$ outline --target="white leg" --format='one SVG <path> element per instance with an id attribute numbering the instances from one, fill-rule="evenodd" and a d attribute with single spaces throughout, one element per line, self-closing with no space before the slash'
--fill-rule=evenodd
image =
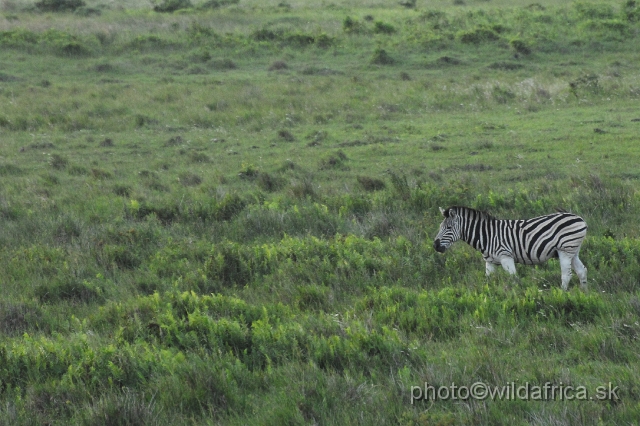
<path id="1" fill-rule="evenodd" d="M 585 292 L 587 289 L 587 269 L 584 265 L 580 260 L 577 254 L 572 258 L 572 266 L 578 276 L 580 280 L 581 287 Z"/>
<path id="2" fill-rule="evenodd" d="M 501 259 L 501 264 L 504 269 L 509 273 L 513 275 L 517 274 L 516 273 L 516 269 L 515 265 L 514 260 L 513 258 L 506 257 Z"/>
<path id="3" fill-rule="evenodd" d="M 493 263 L 487 262 L 486 263 L 486 276 L 490 276 L 494 271 L 495 273 L 495 266 Z"/>
<path id="4" fill-rule="evenodd" d="M 571 270 L 572 256 L 564 252 L 558 251 L 558 254 L 561 268 L 562 284 L 562 289 L 566 291 L 568 290 L 568 285 L 572 274 Z"/>

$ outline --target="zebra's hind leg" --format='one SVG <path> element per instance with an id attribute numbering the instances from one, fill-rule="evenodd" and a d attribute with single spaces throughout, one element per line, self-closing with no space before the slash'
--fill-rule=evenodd
<path id="1" fill-rule="evenodd" d="M 584 265 L 579 258 L 577 253 L 572 260 L 572 266 L 578 276 L 580 280 L 580 284 L 583 291 L 587 291 L 587 269 Z"/>
<path id="2" fill-rule="evenodd" d="M 558 255 L 560 263 L 561 270 L 562 284 L 562 289 L 566 291 L 568 290 L 568 285 L 572 275 L 571 268 L 572 260 L 574 256 L 558 250 Z"/>
<path id="3" fill-rule="evenodd" d="M 500 260 L 500 262 L 502 266 L 509 274 L 514 275 L 516 274 L 516 269 L 514 259 L 509 257 L 505 257 Z"/>

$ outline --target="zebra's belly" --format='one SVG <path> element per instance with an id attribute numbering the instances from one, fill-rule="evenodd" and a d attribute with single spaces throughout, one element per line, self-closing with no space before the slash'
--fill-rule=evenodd
<path id="1" fill-rule="evenodd" d="M 557 253 L 555 250 L 549 253 L 543 253 L 538 257 L 532 254 L 530 258 L 526 254 L 520 255 L 516 253 L 503 253 L 496 255 L 487 254 L 483 256 L 485 261 L 493 264 L 500 265 L 503 258 L 509 258 L 513 259 L 515 263 L 530 265 L 534 265 L 543 263 L 549 260 L 549 259 L 557 257 Z"/>

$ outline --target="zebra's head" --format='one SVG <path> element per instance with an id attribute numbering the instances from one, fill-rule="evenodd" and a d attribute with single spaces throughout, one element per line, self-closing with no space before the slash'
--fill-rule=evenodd
<path id="1" fill-rule="evenodd" d="M 439 232 L 434 241 L 434 249 L 439 252 L 443 252 L 455 242 L 461 238 L 460 227 L 460 217 L 455 209 L 453 208 L 444 209 L 440 208 L 440 211 L 445 218 L 440 226 Z"/>

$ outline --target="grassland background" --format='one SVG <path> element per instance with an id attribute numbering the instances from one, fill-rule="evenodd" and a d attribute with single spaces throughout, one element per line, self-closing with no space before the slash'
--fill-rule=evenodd
<path id="1" fill-rule="evenodd" d="M 639 160 L 640 102 L 640 8 L 633 2 L 420 1 L 412 8 L 394 2 L 248 1 L 212 8 L 156 13 L 151 2 L 92 2 L 74 13 L 43 13 L 31 2 L 6 0 L 0 7 L 0 424 L 418 424 L 631 425 L 640 422 L 640 323 Z M 443 256 L 431 249 L 440 220 L 438 206 L 469 205 L 505 218 L 523 218 L 563 208 L 584 216 L 590 228 L 581 256 L 589 271 L 589 292 L 583 294 L 574 278 L 569 292 L 561 292 L 558 261 L 536 267 L 518 267 L 518 280 L 501 273 L 486 279 L 481 256 L 462 243 Z M 498 386 L 509 382 L 585 386 L 591 391 L 610 382 L 620 388 L 618 401 L 447 401 L 410 403 L 410 386 L 470 385 L 478 380 Z"/>

